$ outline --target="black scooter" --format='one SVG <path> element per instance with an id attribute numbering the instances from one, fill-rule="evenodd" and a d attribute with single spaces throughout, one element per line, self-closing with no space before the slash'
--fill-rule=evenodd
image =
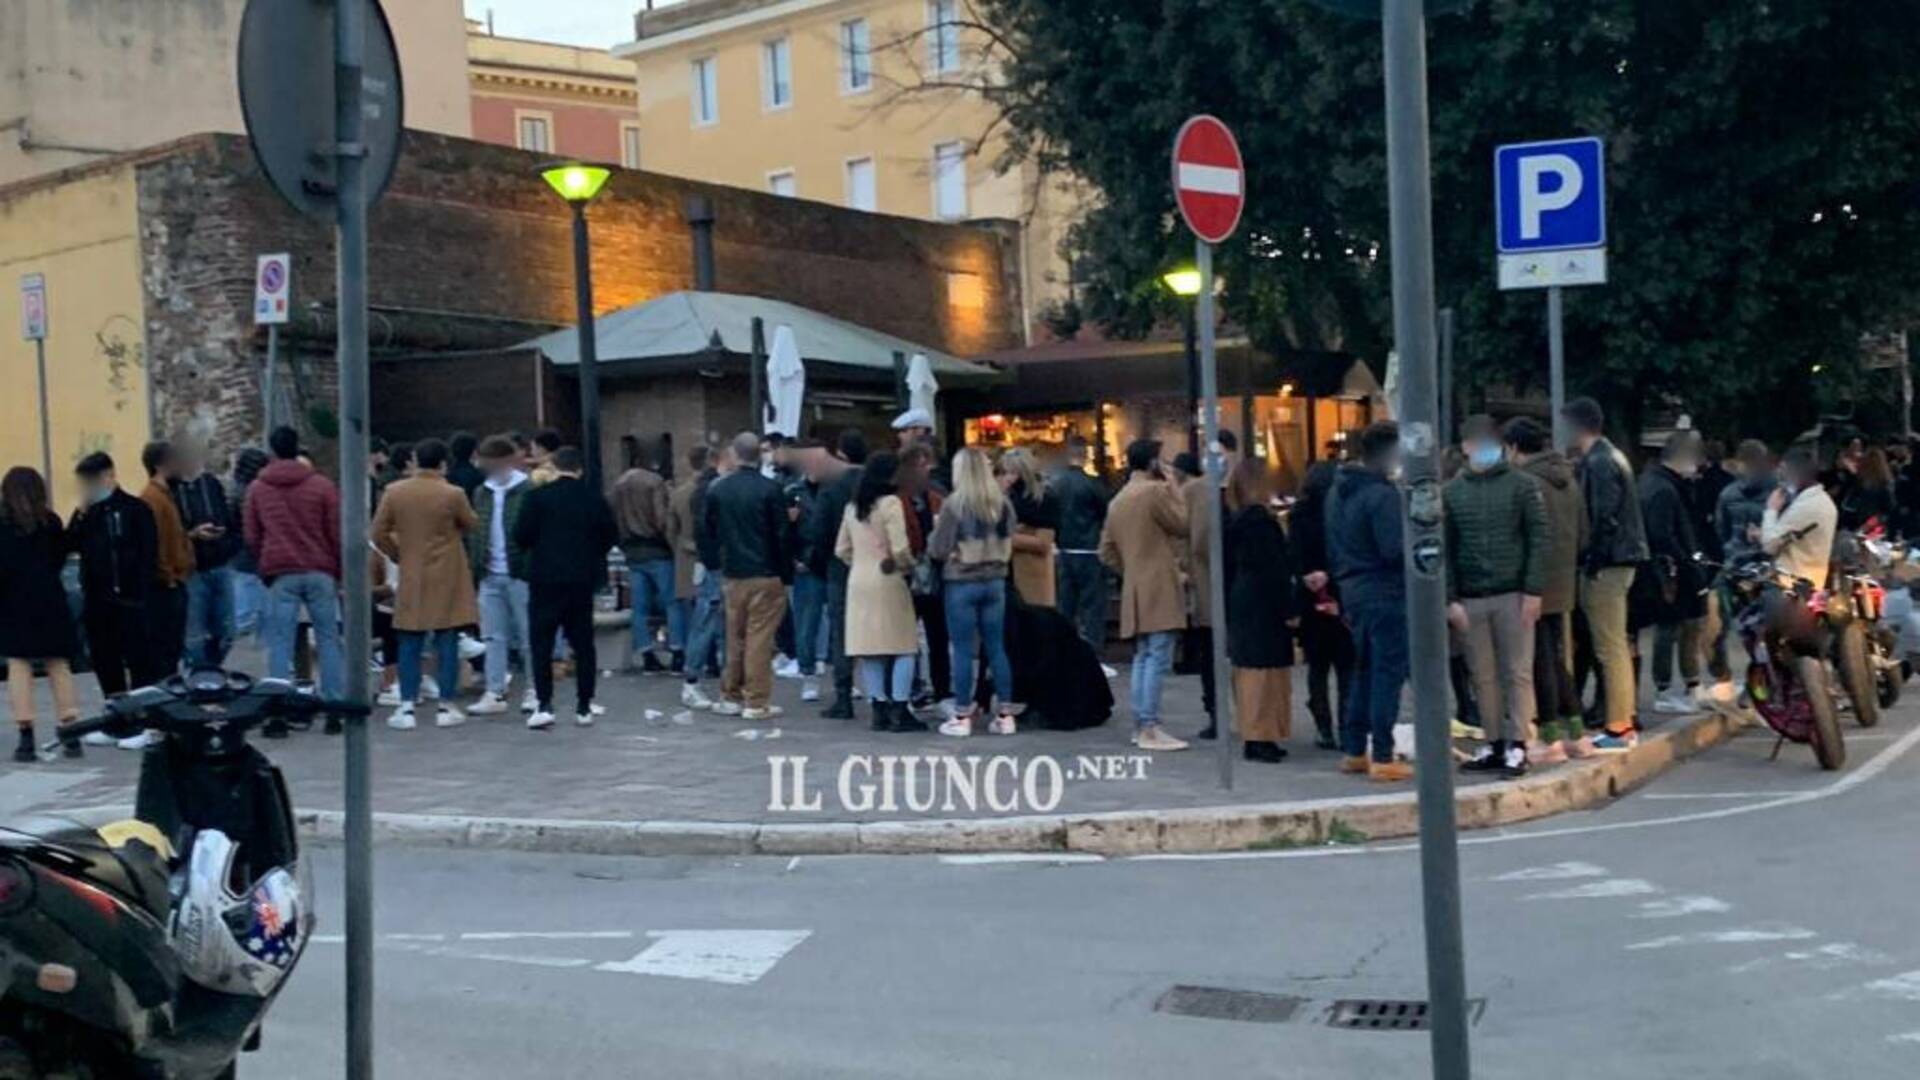
<path id="1" fill-rule="evenodd" d="M 201 942 L 175 939 L 172 923 L 188 887 L 189 860 L 201 833 L 220 833 L 233 844 L 227 886 L 249 914 L 255 910 L 247 889 L 278 868 L 300 880 L 302 869 L 291 804 L 281 771 L 247 741 L 247 732 L 271 721 L 365 714 L 366 708 L 322 700 L 285 682 L 205 669 L 111 702 L 106 713 L 62 730 L 68 739 L 99 731 L 124 738 L 149 728 L 165 736 L 142 757 L 134 820 L 95 830 L 77 822 L 41 817 L 0 828 L 0 1080 L 220 1080 L 237 1076 L 237 1056 L 258 1047 L 266 1012 L 299 958 L 298 949 L 270 958 L 283 974 L 266 993 L 209 989 L 188 976 L 185 960 Z M 190 931 L 196 936 L 226 928 L 201 925 Z M 305 945 L 305 932 L 287 938 Z"/>

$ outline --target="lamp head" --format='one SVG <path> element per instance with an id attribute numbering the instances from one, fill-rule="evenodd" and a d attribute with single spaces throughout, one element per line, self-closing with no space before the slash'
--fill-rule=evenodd
<path id="1" fill-rule="evenodd" d="M 544 169 L 541 175 L 552 189 L 568 203 L 584 203 L 593 201 L 612 174 L 608 168 L 577 163 L 566 163 Z"/>
<path id="2" fill-rule="evenodd" d="M 1201 275 L 1197 268 L 1183 267 L 1165 273 L 1162 277 L 1163 283 L 1177 295 L 1184 297 L 1195 297 L 1200 293 L 1202 284 Z"/>

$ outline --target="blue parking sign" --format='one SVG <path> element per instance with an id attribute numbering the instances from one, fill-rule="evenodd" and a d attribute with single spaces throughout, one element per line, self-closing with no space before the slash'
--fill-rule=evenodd
<path id="1" fill-rule="evenodd" d="M 1496 204 L 1499 254 L 1512 254 L 1598 248 L 1606 246 L 1604 151 L 1601 139 L 1590 137 L 1499 146 L 1495 154 Z"/>

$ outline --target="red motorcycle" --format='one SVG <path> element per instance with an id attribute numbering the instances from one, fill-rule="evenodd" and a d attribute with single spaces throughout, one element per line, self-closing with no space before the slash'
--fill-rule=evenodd
<path id="1" fill-rule="evenodd" d="M 1745 691 L 1756 712 L 1779 736 L 1770 759 L 1776 759 L 1786 741 L 1810 745 L 1822 769 L 1837 770 L 1845 763 L 1845 748 L 1827 662 L 1834 634 L 1825 617 L 1827 597 L 1809 581 L 1784 574 L 1766 557 L 1760 556 L 1726 567 L 1724 580 L 1739 606 L 1735 621 L 1750 659 Z"/>

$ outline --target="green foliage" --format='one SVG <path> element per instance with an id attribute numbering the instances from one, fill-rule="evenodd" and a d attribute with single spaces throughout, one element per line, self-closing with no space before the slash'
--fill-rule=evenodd
<path id="1" fill-rule="evenodd" d="M 1673 395 L 1709 428 L 1779 435 L 1807 426 L 1817 406 L 1812 367 L 1851 368 L 1861 332 L 1907 325 L 1920 305 L 1920 5 L 1911 0 L 1589 0 L 1474 0 L 1463 12 L 1430 20 L 1429 51 L 1436 263 L 1440 302 L 1459 311 L 1458 368 L 1466 382 L 1545 382 L 1544 302 L 1540 292 L 1500 293 L 1494 286 L 1491 157 L 1496 144 L 1590 133 L 1607 139 L 1612 285 L 1568 290 L 1568 357 L 1572 387 L 1607 400 L 1627 428 L 1662 395 Z M 1379 25 L 1329 13 L 1304 0 L 1177 0 L 1097 4 L 1077 0 L 974 0 L 982 23 L 995 29 L 1009 82 L 999 93 L 1017 153 L 1081 175 L 1104 200 L 1069 240 L 1092 275 L 1084 312 L 1119 334 L 1137 334 L 1178 310 L 1154 280 L 1169 264 L 1190 258 L 1191 242 L 1174 217 L 1168 162 L 1173 131 L 1192 112 L 1214 112 L 1235 128 L 1249 163 L 1249 207 L 1240 234 L 1219 252 L 1227 311 L 1270 347 L 1344 348 L 1380 364 L 1390 341 L 1388 226 Z"/>

